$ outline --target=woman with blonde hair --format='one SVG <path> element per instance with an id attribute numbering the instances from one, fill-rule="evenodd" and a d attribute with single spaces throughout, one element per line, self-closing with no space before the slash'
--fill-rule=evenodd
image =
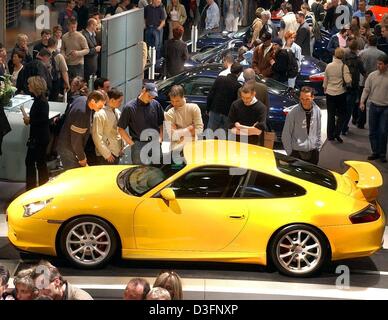
<path id="1" fill-rule="evenodd" d="M 178 274 L 173 271 L 165 271 L 160 273 L 158 277 L 157 277 L 153 286 L 154 288 L 156 287 L 160 287 L 166 289 L 170 294 L 171 300 L 182 300 L 183 298 L 182 287 L 182 283 L 180 278 Z"/>
<path id="2" fill-rule="evenodd" d="M 31 107 L 29 115 L 23 118 L 25 124 L 30 126 L 30 133 L 27 145 L 27 153 L 25 161 L 26 167 L 26 190 L 29 190 L 37 186 L 37 174 L 36 169 L 38 172 L 38 185 L 42 185 L 48 181 L 49 175 L 46 160 L 46 152 L 49 141 L 49 105 L 47 99 L 47 85 L 45 80 L 39 76 L 33 76 L 28 79 L 28 88 L 34 98 L 34 101 Z"/>
<path id="3" fill-rule="evenodd" d="M 359 31 L 360 32 L 360 36 L 363 40 L 365 44 L 365 46 L 368 42 L 368 39 L 372 34 L 370 30 L 370 26 L 369 23 L 366 22 L 362 24 Z"/>
<path id="4" fill-rule="evenodd" d="M 28 41 L 28 36 L 25 34 L 18 34 L 16 39 L 16 43 L 14 48 L 12 51 L 11 56 L 11 60 L 9 60 L 8 65 L 9 70 L 10 74 L 12 74 L 14 70 L 14 65 L 12 59 L 13 56 L 16 51 L 19 51 L 24 53 L 23 65 L 24 65 L 32 61 L 33 59 L 30 53 L 29 54 Z"/>
<path id="5" fill-rule="evenodd" d="M 294 42 L 296 37 L 296 32 L 288 30 L 284 35 L 285 39 L 285 44 L 283 45 L 283 49 L 290 50 L 294 55 L 297 61 L 298 65 L 298 71 L 300 71 L 301 65 L 302 55 L 302 51 L 300 46 Z M 295 87 L 296 77 L 292 78 L 288 78 L 288 86 L 292 88 L 294 88 Z"/>
<path id="6" fill-rule="evenodd" d="M 171 0 L 171 2 L 167 5 L 166 9 L 168 20 L 167 18 L 169 29 L 169 39 L 173 39 L 173 29 L 177 27 L 178 26 L 183 26 L 187 19 L 187 14 L 184 5 L 180 4 L 180 0 Z"/>
<path id="7" fill-rule="evenodd" d="M 345 52 L 343 48 L 337 48 L 334 53 L 333 62 L 329 63 L 326 68 L 325 71 L 323 86 L 326 96 L 328 117 L 327 122 L 327 134 L 328 140 L 333 140 L 335 139 L 342 144 L 343 141 L 340 135 L 346 115 L 346 102 L 347 92 L 346 88 L 352 83 L 351 75 L 348 66 L 343 63 Z"/>

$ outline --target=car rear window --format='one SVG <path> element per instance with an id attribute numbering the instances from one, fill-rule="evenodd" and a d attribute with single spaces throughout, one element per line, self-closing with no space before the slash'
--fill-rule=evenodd
<path id="1" fill-rule="evenodd" d="M 333 190 L 337 190 L 337 182 L 334 176 L 330 171 L 320 167 L 307 162 L 278 153 L 274 151 L 277 167 L 280 171 L 286 174 L 308 181 Z"/>

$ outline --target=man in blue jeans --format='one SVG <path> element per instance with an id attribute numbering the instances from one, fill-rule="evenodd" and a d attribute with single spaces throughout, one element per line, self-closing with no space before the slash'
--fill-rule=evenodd
<path id="1" fill-rule="evenodd" d="M 365 85 L 360 102 L 360 109 L 365 111 L 365 105 L 367 98 L 370 103 L 369 114 L 369 136 L 372 152 L 372 153 L 368 158 L 368 160 L 373 160 L 380 159 L 381 162 L 386 163 L 387 140 L 388 130 L 388 55 L 383 55 L 377 59 L 377 70 L 369 74 L 368 78 L 366 80 Z"/>
<path id="2" fill-rule="evenodd" d="M 161 51 L 163 43 L 163 29 L 165 25 L 165 21 L 167 16 L 164 6 L 161 4 L 161 0 L 152 0 L 152 3 L 144 8 L 145 30 L 145 40 L 148 46 L 155 47 L 156 51 L 156 57 L 158 60 L 161 56 Z"/>

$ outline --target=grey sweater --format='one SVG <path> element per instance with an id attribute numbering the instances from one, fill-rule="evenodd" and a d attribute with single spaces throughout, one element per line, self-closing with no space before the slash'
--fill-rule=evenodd
<path id="1" fill-rule="evenodd" d="M 291 154 L 293 150 L 300 151 L 310 151 L 316 149 L 320 150 L 322 146 L 321 135 L 321 112 L 319 107 L 314 102 L 313 105 L 310 124 L 309 136 L 307 133 L 306 118 L 306 113 L 300 104 L 297 105 L 288 113 L 282 133 L 282 142 L 288 156 Z"/>
<path id="2" fill-rule="evenodd" d="M 382 73 L 378 70 L 374 71 L 375 72 L 370 73 L 366 80 L 364 89 L 362 94 L 361 101 L 366 102 L 366 99 L 375 104 L 379 106 L 388 106 L 388 70 Z"/>

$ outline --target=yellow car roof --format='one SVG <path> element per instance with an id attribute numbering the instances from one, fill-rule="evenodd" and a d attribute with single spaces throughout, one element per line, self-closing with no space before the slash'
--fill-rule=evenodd
<path id="1" fill-rule="evenodd" d="M 184 156 L 187 164 L 198 165 L 208 164 L 233 166 L 246 168 L 257 169 L 264 171 L 276 171 L 276 164 L 273 150 L 266 148 L 245 143 L 225 140 L 200 140 L 193 142 L 187 143 L 184 148 Z"/>

